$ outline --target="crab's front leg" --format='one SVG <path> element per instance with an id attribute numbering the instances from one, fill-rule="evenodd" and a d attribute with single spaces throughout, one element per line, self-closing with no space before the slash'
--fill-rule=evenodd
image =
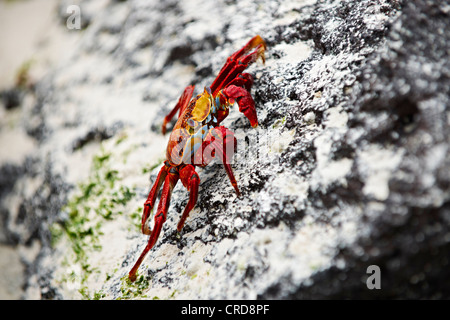
<path id="1" fill-rule="evenodd" d="M 253 63 L 259 58 L 264 62 L 265 60 L 264 53 L 266 49 L 266 45 L 264 40 L 258 35 L 250 40 L 245 46 L 230 56 L 225 64 L 220 71 L 216 78 L 210 86 L 214 96 L 222 89 L 229 85 L 229 84 L 251 64 Z"/>
<path id="2" fill-rule="evenodd" d="M 211 90 L 214 96 L 219 98 L 221 103 L 232 104 L 237 101 L 240 110 L 249 120 L 252 127 L 256 127 L 258 124 L 254 101 L 250 93 L 253 82 L 253 78 L 250 74 L 242 72 L 251 64 L 260 58 L 264 64 L 265 59 L 264 54 L 266 49 L 266 45 L 263 39 L 258 35 L 250 40 L 244 47 L 233 54 L 229 57 L 216 78 L 211 85 Z M 219 123 L 223 119 L 218 119 Z"/>

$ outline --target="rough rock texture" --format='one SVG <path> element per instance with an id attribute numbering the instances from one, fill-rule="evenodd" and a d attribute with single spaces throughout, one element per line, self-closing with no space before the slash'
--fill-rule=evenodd
<path id="1" fill-rule="evenodd" d="M 80 39 L 69 55 L 47 74 L 20 105 L 20 119 L 11 130 L 33 139 L 24 161 L 3 161 L 0 168 L 0 182 L 2 243 L 19 248 L 26 271 L 23 299 L 62 299 L 84 298 L 209 299 L 389 298 L 450 298 L 450 120 L 449 5 L 439 1 L 329 1 L 138 1 L 81 1 L 83 29 Z M 159 131 L 163 117 L 174 105 L 185 86 L 195 83 L 197 92 L 212 82 L 227 57 L 257 33 L 264 37 L 268 46 L 266 65 L 256 64 L 248 69 L 256 78 L 252 91 L 257 107 L 260 126 L 254 130 L 235 107 L 224 124 L 236 133 L 238 149 L 233 166 L 243 196 L 237 199 L 222 167 L 216 163 L 199 170 L 201 181 L 199 200 L 179 235 L 175 227 L 189 196 L 181 183 L 175 188 L 167 220 L 158 241 L 139 270 L 138 284 L 127 283 L 126 275 L 148 240 L 139 233 L 140 210 L 163 160 L 167 139 Z M 368 266 L 377 264 L 381 271 L 381 290 L 367 289 Z M 60 21 L 65 24 L 67 1 L 60 2 Z M 5 128 L 0 135 L 10 134 Z"/>

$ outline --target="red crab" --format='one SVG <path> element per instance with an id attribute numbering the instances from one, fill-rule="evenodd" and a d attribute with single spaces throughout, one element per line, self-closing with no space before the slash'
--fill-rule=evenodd
<path id="1" fill-rule="evenodd" d="M 250 92 L 253 82 L 253 77 L 248 73 L 242 73 L 248 66 L 259 58 L 265 63 L 264 53 L 267 45 L 258 34 L 250 40 L 243 48 L 231 55 L 210 87 L 206 87 L 202 93 L 193 98 L 194 86 L 187 86 L 178 102 L 171 112 L 165 117 L 162 127 L 163 135 L 166 131 L 166 125 L 178 111 L 179 116 L 170 136 L 166 153 L 166 159 L 160 171 L 144 205 L 141 223 L 141 229 L 143 233 L 150 236 L 148 243 L 135 264 L 129 273 L 130 281 L 135 281 L 137 271 L 145 256 L 157 241 L 168 211 L 172 191 L 179 179 L 189 192 L 189 199 L 176 230 L 181 231 L 187 217 L 197 202 L 200 179 L 195 169 L 196 166 L 203 167 L 208 165 L 216 155 L 223 164 L 227 174 L 238 196 L 240 193 L 230 163 L 231 158 L 236 150 L 236 139 L 233 132 L 220 124 L 227 116 L 232 105 L 237 102 L 239 109 L 249 120 L 252 127 L 256 127 L 258 123 L 255 104 Z M 148 225 L 151 212 L 161 185 L 162 189 L 160 200 L 155 216 L 155 223 L 152 231 Z"/>

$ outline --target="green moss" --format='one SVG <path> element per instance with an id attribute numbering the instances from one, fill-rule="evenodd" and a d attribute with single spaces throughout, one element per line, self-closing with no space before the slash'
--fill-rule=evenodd
<path id="1" fill-rule="evenodd" d="M 30 77 L 29 75 L 32 64 L 36 62 L 35 61 L 31 59 L 24 62 L 23 62 L 17 71 L 16 76 L 16 86 L 20 88 L 26 88 L 30 83 Z"/>
<path id="2" fill-rule="evenodd" d="M 130 154 L 140 146 L 137 144 L 133 144 L 133 145 L 121 153 L 123 163 L 125 164 L 127 161 L 129 154 Z"/>
<path id="3" fill-rule="evenodd" d="M 174 298 L 175 295 L 177 291 L 176 288 L 171 294 L 169 297 L 170 298 Z"/>
<path id="4" fill-rule="evenodd" d="M 142 174 L 144 174 L 148 173 L 152 171 L 159 166 L 160 166 L 163 161 L 163 159 L 159 159 L 157 162 L 151 165 L 149 164 L 143 167 L 142 170 Z"/>
<path id="5" fill-rule="evenodd" d="M 52 237 L 52 244 L 55 245 L 64 235 L 69 240 L 74 256 L 72 263 L 77 263 L 81 266 L 82 274 L 79 280 L 81 284 L 84 284 L 89 276 L 97 270 L 89 264 L 88 253 L 101 250 L 100 237 L 103 235 L 102 228 L 105 222 L 112 220 L 119 215 L 123 214 L 123 209 L 130 200 L 135 196 L 135 192 L 127 186 L 117 183 L 121 181 L 120 172 L 112 167 L 111 154 L 101 149 L 100 154 L 93 156 L 90 174 L 87 181 L 80 183 L 72 196 L 62 210 L 67 213 L 67 218 L 63 223 L 55 224 L 51 227 Z M 87 287 L 83 287 L 79 290 L 83 298 L 90 298 Z"/>
<path id="6" fill-rule="evenodd" d="M 116 146 L 120 144 L 127 139 L 128 139 L 128 134 L 124 131 L 122 131 L 122 132 L 118 134 L 118 137 L 115 143 Z"/>
<path id="7" fill-rule="evenodd" d="M 285 117 L 276 120 L 272 126 L 273 129 L 278 128 L 284 125 L 286 121 L 286 116 L 283 116 Z"/>
<path id="8" fill-rule="evenodd" d="M 143 209 L 143 207 L 138 207 L 136 210 L 129 215 L 130 220 L 130 226 L 129 231 L 133 232 L 137 231 L 139 232 L 141 228 L 141 217 Z"/>
<path id="9" fill-rule="evenodd" d="M 98 292 L 94 293 L 93 300 L 100 300 L 106 296 L 106 294 L 101 290 Z"/>
<path id="10" fill-rule="evenodd" d="M 95 292 L 94 292 L 92 296 L 89 293 L 88 287 L 84 286 L 79 291 L 83 298 L 83 299 L 90 300 L 100 300 L 107 296 L 106 295 L 102 290 Z"/>
<path id="11" fill-rule="evenodd" d="M 106 274 L 106 278 L 105 281 L 107 281 L 111 279 L 115 272 L 116 273 L 118 270 L 116 267 L 111 274 L 109 273 Z"/>
<path id="12" fill-rule="evenodd" d="M 132 283 L 129 279 L 127 274 L 126 276 L 122 277 L 121 280 L 121 287 L 120 289 L 122 296 L 119 297 L 118 300 L 130 299 L 138 297 L 148 297 L 145 295 L 143 295 L 143 292 L 147 290 L 149 288 L 149 284 L 150 284 L 148 279 L 142 275 L 137 277 L 137 279 L 133 282 Z"/>
<path id="13" fill-rule="evenodd" d="M 314 272 L 320 269 L 321 266 L 318 264 L 310 264 L 309 266 L 310 270 Z"/>

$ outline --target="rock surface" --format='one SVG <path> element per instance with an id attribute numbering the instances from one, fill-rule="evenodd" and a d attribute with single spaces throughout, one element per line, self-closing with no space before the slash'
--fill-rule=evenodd
<path id="1" fill-rule="evenodd" d="M 79 1 L 83 30 L 67 30 L 79 40 L 32 88 L 20 89 L 19 103 L 9 104 L 12 88 L 2 92 L 4 118 L 0 135 L 3 150 L 0 179 L 2 244 L 16 248 L 25 267 L 23 299 L 251 299 L 350 298 L 449 298 L 450 214 L 450 65 L 449 4 L 431 1 L 330 1 L 200 1 L 84 1 Z M 134 285 L 127 282 L 126 275 L 148 240 L 138 231 L 143 203 L 164 159 L 167 138 L 159 132 L 163 117 L 174 105 L 186 85 L 195 84 L 197 92 L 212 82 L 228 56 L 258 33 L 267 41 L 266 65 L 256 64 L 247 69 L 256 77 L 252 93 L 256 102 L 260 126 L 254 130 L 235 107 L 223 124 L 235 132 L 239 147 L 232 166 L 243 196 L 237 199 L 222 167 L 216 163 L 198 171 L 201 180 L 199 200 L 179 235 L 175 228 L 189 195 L 180 183 L 175 187 L 167 220 L 158 241 L 139 270 L 139 279 Z M 377 265 L 381 272 L 381 290 L 367 289 L 368 266 Z M 67 0 L 58 5 L 60 26 L 65 29 Z"/>

